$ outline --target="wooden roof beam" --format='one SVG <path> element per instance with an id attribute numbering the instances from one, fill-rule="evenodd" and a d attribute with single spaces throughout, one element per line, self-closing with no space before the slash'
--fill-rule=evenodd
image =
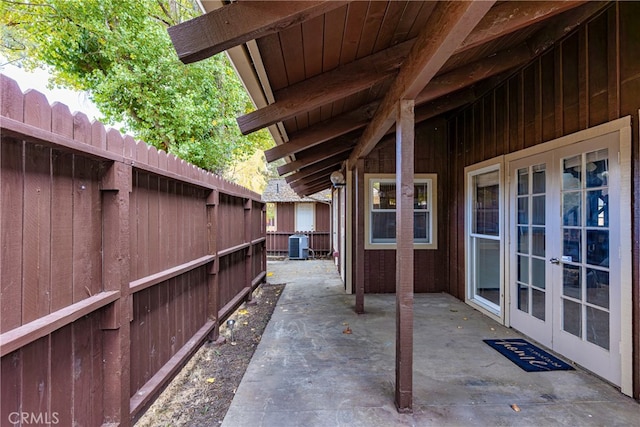
<path id="1" fill-rule="evenodd" d="M 299 152 L 339 136 L 364 127 L 373 116 L 379 104 L 377 101 L 363 106 L 355 110 L 350 111 L 339 116 L 315 124 L 303 130 L 289 135 L 290 138 L 288 142 L 277 146 L 265 151 L 265 156 L 268 162 L 272 162 L 276 160 Z"/>
<path id="2" fill-rule="evenodd" d="M 329 169 L 333 168 L 338 164 L 345 160 L 349 157 L 349 152 L 344 152 L 325 159 L 322 161 L 310 166 L 303 168 L 298 172 L 285 177 L 286 182 L 290 184 L 294 182 L 314 175 L 319 172 Z"/>
<path id="3" fill-rule="evenodd" d="M 516 48 L 504 50 L 492 56 L 461 67 L 435 77 L 419 95 L 416 99 L 416 104 L 426 103 L 438 96 L 454 92 L 463 87 L 471 85 L 492 75 L 498 74 L 517 66 L 522 65 L 531 58 L 527 46 L 521 45 Z M 326 120 L 304 130 L 290 135 L 290 141 L 265 151 L 266 161 L 271 162 L 284 157 L 295 154 L 303 150 L 323 143 L 351 131 L 364 128 L 369 122 L 379 105 L 379 101 L 375 101 L 332 119 Z"/>
<path id="4" fill-rule="evenodd" d="M 416 39 L 412 39 L 359 60 L 293 85 L 274 93 L 276 102 L 237 119 L 241 132 L 246 134 L 293 117 L 298 114 L 305 112 L 366 89 L 383 80 L 393 77 L 406 57 Z M 542 2 L 508 2 L 498 5 L 487 13 L 478 26 L 479 30 L 474 29 L 466 40 L 466 45 L 456 48 L 454 53 L 458 54 L 466 50 L 519 29 L 528 23 L 534 23 L 584 3 L 584 1 L 546 1 Z"/>
<path id="5" fill-rule="evenodd" d="M 277 168 L 278 173 L 282 175 L 307 167 L 340 153 L 351 150 L 355 145 L 361 133 L 358 132 L 353 135 L 341 136 L 331 141 L 331 144 L 326 144 L 322 150 L 316 150 L 311 154 L 305 154 L 305 151 L 296 154 L 296 160 L 286 164 Z"/>
<path id="6" fill-rule="evenodd" d="M 305 187 L 295 194 L 302 194 L 305 196 L 309 196 L 319 192 L 327 189 L 331 187 L 332 185 L 328 177 L 326 182 L 322 182 L 309 187 Z"/>
<path id="7" fill-rule="evenodd" d="M 382 101 L 373 119 L 366 128 L 361 139 L 351 155 L 348 164 L 349 169 L 353 168 L 357 159 L 366 156 L 394 123 L 398 100 L 407 99 L 415 99 L 447 60 L 493 5 L 494 1 L 483 1 L 461 2 L 455 1 L 438 2 L 432 14 L 417 38 L 397 77 Z"/>
<path id="8" fill-rule="evenodd" d="M 584 0 L 577 1 L 569 0 L 567 1 L 509 1 L 499 4 L 492 8 L 478 24 L 464 41 L 459 46 L 458 51 L 466 50 L 480 45 L 505 35 L 505 25 L 508 25 L 509 32 L 513 32 L 541 21 L 588 2 Z"/>
<path id="9" fill-rule="evenodd" d="M 186 64 L 202 60 L 233 47 L 303 22 L 345 5 L 348 1 L 323 0 L 319 1 L 253 1 L 248 0 L 232 3 L 180 24 L 170 27 L 168 32 L 180 60 Z"/>
<path id="10" fill-rule="evenodd" d="M 326 173 L 320 174 L 312 180 L 304 183 L 294 183 L 291 188 L 298 194 L 302 192 L 306 194 L 311 194 L 314 192 L 320 191 L 329 187 L 332 185 L 330 181 L 330 174 L 334 171 L 327 171 Z"/>
<path id="11" fill-rule="evenodd" d="M 270 125 L 293 117 L 302 112 L 317 108 L 369 88 L 374 85 L 394 76 L 413 44 L 412 39 L 391 48 L 383 50 L 377 53 L 308 79 L 275 92 L 274 96 L 277 102 L 237 118 L 238 124 L 242 133 L 246 135 Z"/>

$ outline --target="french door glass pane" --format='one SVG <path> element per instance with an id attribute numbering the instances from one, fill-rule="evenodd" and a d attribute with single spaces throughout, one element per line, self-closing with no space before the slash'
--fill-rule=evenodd
<path id="1" fill-rule="evenodd" d="M 535 317 L 543 321 L 545 320 L 545 292 L 537 289 L 532 288 L 532 309 L 531 314 Z"/>
<path id="2" fill-rule="evenodd" d="M 539 164 L 541 165 L 536 165 L 532 167 L 533 182 L 532 185 L 532 194 L 538 194 L 545 193 L 546 189 L 546 164 Z"/>
<path id="3" fill-rule="evenodd" d="M 589 227 L 609 227 L 608 197 L 608 190 L 595 190 L 586 192 L 586 225 Z"/>
<path id="4" fill-rule="evenodd" d="M 609 348 L 609 314 L 608 312 L 591 307 L 587 307 L 586 312 L 586 340 L 608 350 Z"/>
<path id="5" fill-rule="evenodd" d="M 546 287 L 545 281 L 545 277 L 546 263 L 544 259 L 535 258 L 531 258 L 531 269 L 532 273 L 531 282 L 532 285 L 542 289 Z"/>
<path id="6" fill-rule="evenodd" d="M 528 224 L 529 222 L 528 217 L 529 219 L 529 210 L 528 206 L 529 198 L 525 196 L 526 197 L 519 197 L 518 200 L 518 224 Z"/>
<path id="7" fill-rule="evenodd" d="M 539 196 L 532 196 L 532 224 L 537 225 L 545 225 L 545 195 Z"/>
<path id="8" fill-rule="evenodd" d="M 518 252 L 526 255 L 529 251 L 529 227 L 525 226 L 518 226 Z"/>
<path id="9" fill-rule="evenodd" d="M 608 149 L 604 149 L 599 151 L 591 152 L 586 154 L 586 187 L 589 188 L 604 186 L 608 186 L 608 175 L 609 171 L 608 164 Z"/>
<path id="10" fill-rule="evenodd" d="M 588 268 L 586 270 L 587 302 L 604 308 L 609 308 L 609 292 L 610 288 L 609 283 L 609 273 L 605 271 Z"/>
<path id="11" fill-rule="evenodd" d="M 568 265 L 563 265 L 563 295 L 577 299 L 581 299 L 581 282 L 580 267 Z"/>
<path id="12" fill-rule="evenodd" d="M 529 177 L 529 172 L 527 168 L 523 168 L 525 169 L 519 169 L 518 172 L 518 195 L 525 195 L 529 193 L 529 183 L 528 185 Z"/>
<path id="13" fill-rule="evenodd" d="M 571 191 L 573 192 L 569 192 L 563 193 L 562 200 L 563 222 L 564 226 L 581 226 L 581 192 Z"/>
<path id="14" fill-rule="evenodd" d="M 581 304 L 570 301 L 563 298 L 563 330 L 572 334 L 578 337 L 582 337 L 582 321 Z"/>
<path id="15" fill-rule="evenodd" d="M 609 266 L 609 230 L 587 230 L 586 234 L 587 256 L 586 263 L 597 266 L 605 267 Z"/>
<path id="16" fill-rule="evenodd" d="M 518 281 L 524 283 L 529 284 L 529 257 L 525 256 L 518 256 Z"/>
<path id="17" fill-rule="evenodd" d="M 533 255 L 543 257 L 545 256 L 545 228 L 541 227 L 532 227 L 532 237 L 531 235 L 532 244 L 531 246 Z"/>
<path id="18" fill-rule="evenodd" d="M 563 190 L 569 190 L 576 189 L 576 190 L 581 188 L 581 178 L 582 156 L 580 155 L 569 158 L 563 160 L 563 173 L 562 186 Z"/>
<path id="19" fill-rule="evenodd" d="M 529 312 L 528 296 L 529 288 L 528 286 L 520 284 L 518 284 L 518 309 L 527 313 Z"/>
<path id="20" fill-rule="evenodd" d="M 568 229 L 564 228 L 563 249 L 563 256 L 565 261 L 572 262 L 581 262 L 581 229 Z"/>

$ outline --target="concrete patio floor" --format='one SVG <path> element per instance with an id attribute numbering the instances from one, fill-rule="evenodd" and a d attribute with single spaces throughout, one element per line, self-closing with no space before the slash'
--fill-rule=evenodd
<path id="1" fill-rule="evenodd" d="M 414 389 L 412 414 L 399 414 L 394 406 L 395 374 L 395 295 L 365 295 L 365 315 L 354 314 L 354 295 L 346 295 L 332 261 L 309 260 L 268 262 L 269 282 L 287 284 L 222 425 L 226 427 L 259 426 L 511 426 L 640 426 L 640 404 L 584 370 L 528 373 L 484 343 L 482 339 L 521 337 L 516 331 L 504 327 L 447 294 L 416 294 L 414 302 Z M 351 334 L 342 333 L 349 326 Z"/>

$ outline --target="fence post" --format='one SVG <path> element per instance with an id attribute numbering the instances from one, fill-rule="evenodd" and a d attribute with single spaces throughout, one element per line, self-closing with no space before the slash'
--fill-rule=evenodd
<path id="1" fill-rule="evenodd" d="M 103 291 L 120 291 L 120 298 L 105 309 L 102 320 L 104 357 L 104 424 L 117 423 L 122 426 L 129 426 L 131 422 L 129 410 L 130 402 L 130 335 L 131 303 L 129 293 L 130 267 L 129 226 L 129 214 L 130 194 L 132 190 L 132 167 L 119 162 L 113 162 L 106 171 L 101 182 L 101 188 L 103 199 Z"/>
<path id="2" fill-rule="evenodd" d="M 245 200 L 244 211 L 244 241 L 250 245 L 247 248 L 245 260 L 245 276 L 246 286 L 250 287 L 251 289 L 246 298 L 247 302 L 251 302 L 253 293 L 252 284 L 254 278 L 253 269 L 253 261 L 252 257 L 254 249 L 252 243 L 252 207 L 253 203 L 252 199 L 248 198 Z"/>
<path id="3" fill-rule="evenodd" d="M 213 329 L 209 334 L 208 339 L 215 342 L 219 337 L 218 301 L 219 283 L 219 264 L 220 262 L 217 251 L 217 238 L 219 195 L 219 190 L 212 190 L 208 196 L 206 203 L 208 223 L 207 229 L 208 237 L 208 249 L 210 254 L 215 255 L 214 261 L 209 265 L 207 282 L 208 290 L 208 296 L 207 315 L 209 320 L 212 320 L 216 323 Z"/>

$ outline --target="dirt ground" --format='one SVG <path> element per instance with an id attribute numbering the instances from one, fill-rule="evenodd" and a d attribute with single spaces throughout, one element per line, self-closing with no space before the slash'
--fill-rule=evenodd
<path id="1" fill-rule="evenodd" d="M 285 285 L 265 283 L 256 290 L 251 304 L 244 304 L 229 318 L 235 320 L 234 334 L 235 344 L 231 340 L 231 332 L 224 324 L 220 330 L 220 335 L 226 338 L 226 342 L 219 344 L 206 342 L 196 353 L 142 417 L 136 422 L 136 427 L 179 426 L 217 426 L 221 424 L 264 330 L 272 314 L 279 297 Z"/>

